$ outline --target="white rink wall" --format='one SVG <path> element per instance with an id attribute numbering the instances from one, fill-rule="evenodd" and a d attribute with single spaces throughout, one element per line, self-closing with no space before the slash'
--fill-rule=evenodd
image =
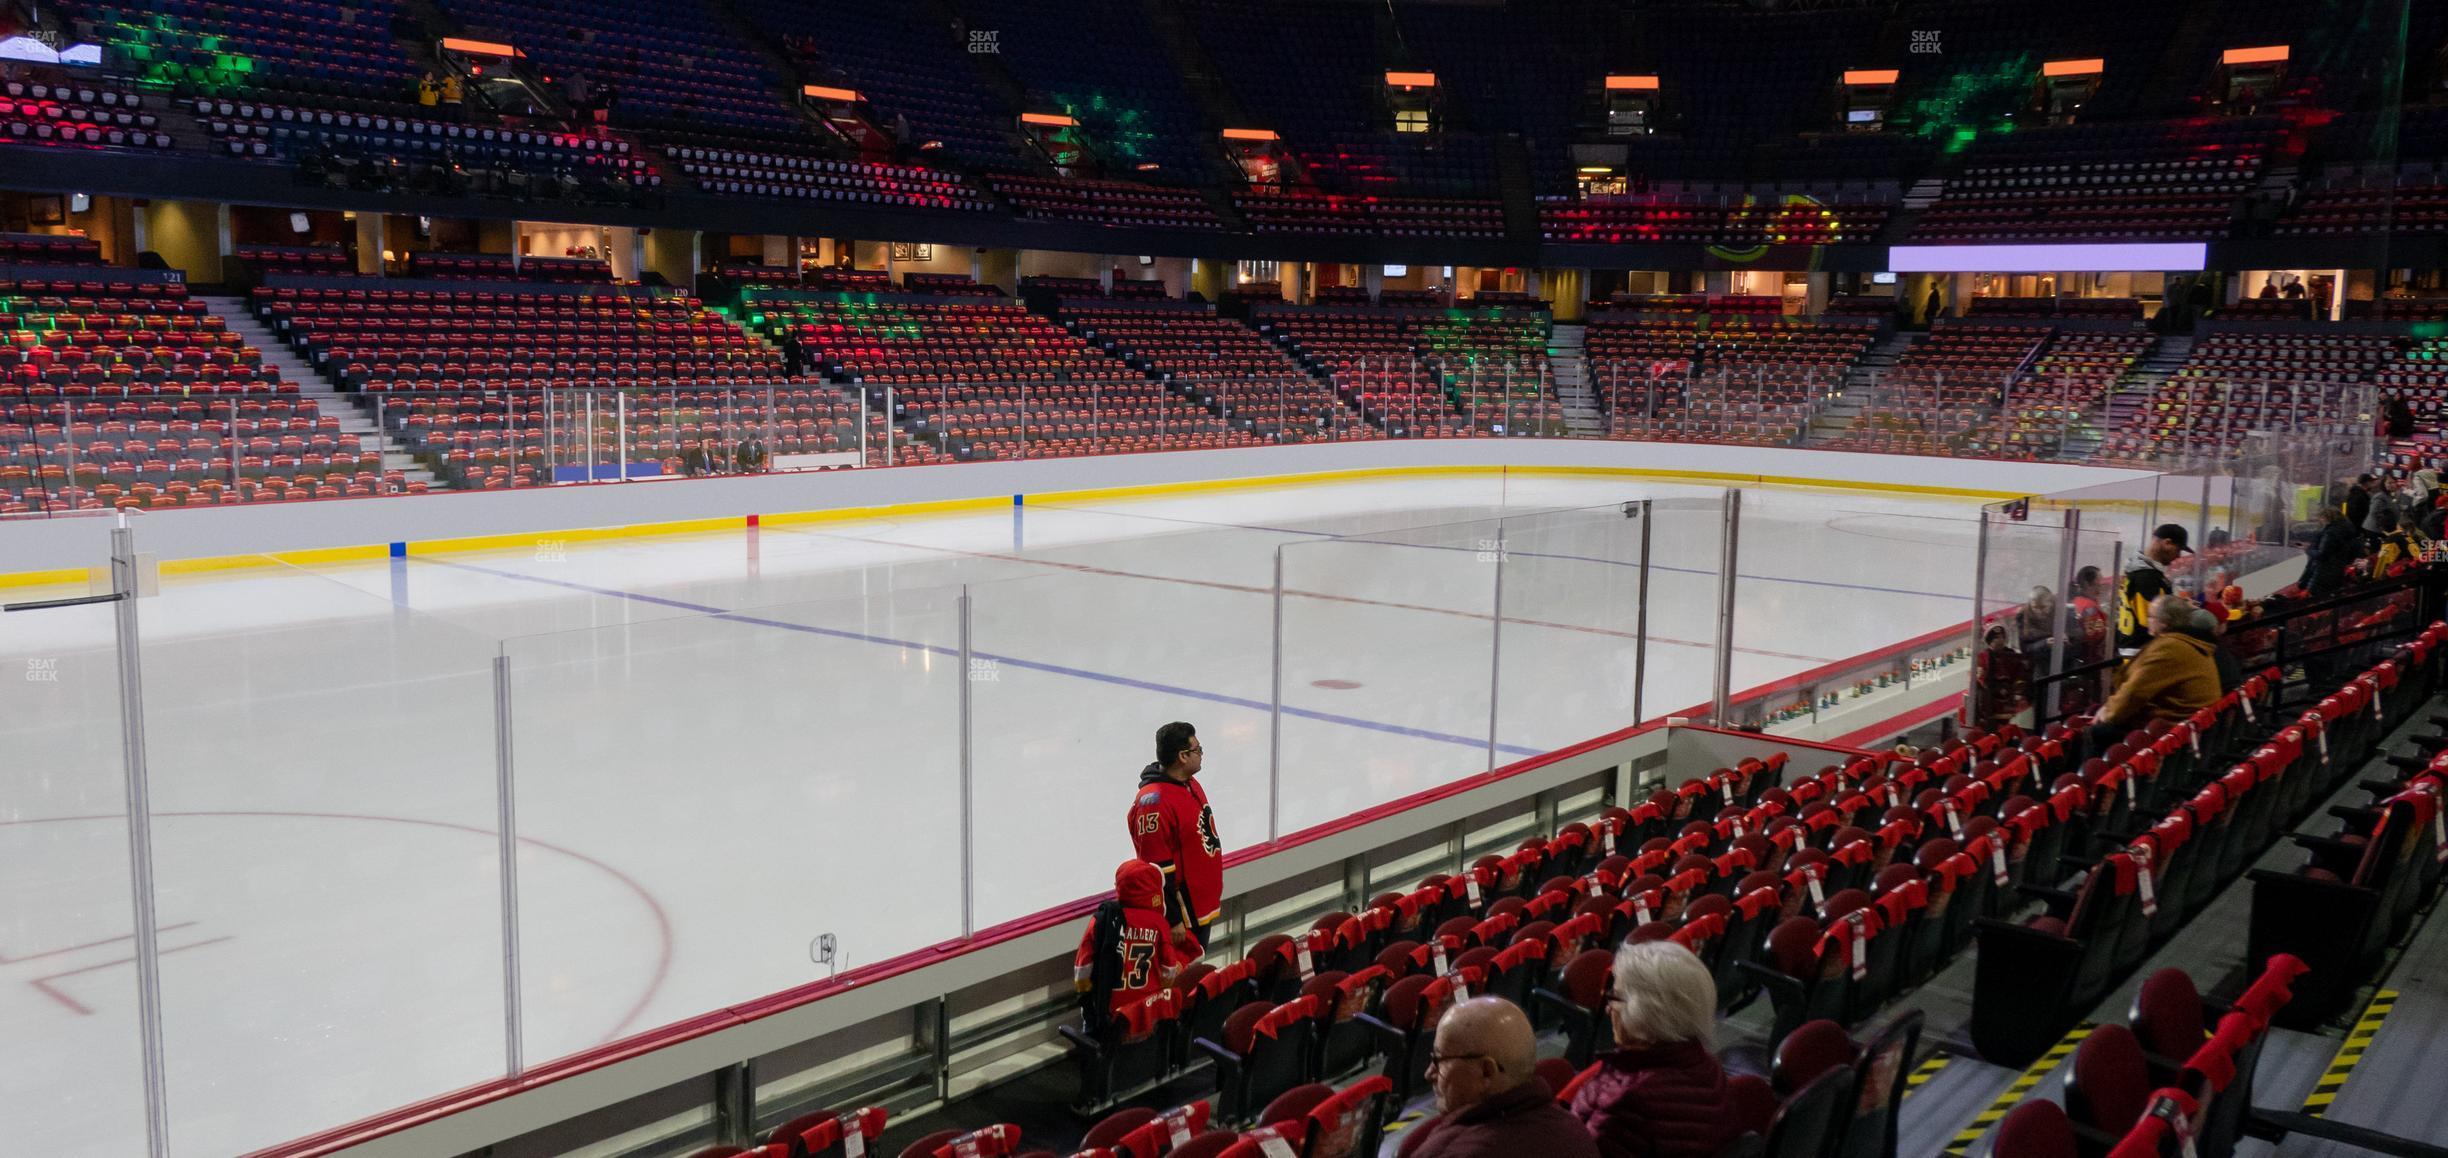
<path id="1" fill-rule="evenodd" d="M 2149 476 L 2149 472 L 2080 466 L 1741 446 L 1564 439 L 1476 439 L 1468 440 L 1395 440 L 941 465 L 713 479 L 591 484 L 536 489 L 150 512 L 134 517 L 140 550 L 166 560 L 581 529 L 1155 485 L 1212 482 L 1361 470 L 1515 467 L 1696 473 L 1721 477 L 1684 480 L 1704 484 L 1782 482 L 2031 495 Z M 0 574 L 107 565 L 109 516 L 0 522 Z"/>

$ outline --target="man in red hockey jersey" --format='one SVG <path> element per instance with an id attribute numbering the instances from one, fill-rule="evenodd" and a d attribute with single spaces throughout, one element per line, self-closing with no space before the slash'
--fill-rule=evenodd
<path id="1" fill-rule="evenodd" d="M 1137 859 L 1122 862 L 1115 874 L 1115 899 L 1100 906 L 1083 936 L 1074 960 L 1075 987 L 1089 998 L 1088 1013 L 1093 1027 L 1170 986 L 1179 970 L 1197 960 L 1197 952 L 1174 943 L 1164 912 L 1162 873 L 1153 865 Z"/>
<path id="2" fill-rule="evenodd" d="M 1157 760 L 1144 768 L 1127 819 L 1137 857 L 1156 866 L 1165 877 L 1165 913 L 1178 941 L 1187 941 L 1194 950 L 1205 947 L 1207 930 L 1220 912 L 1223 860 L 1220 840 L 1204 789 L 1196 780 L 1203 763 L 1203 749 L 1191 724 L 1172 721 L 1156 732 Z"/>

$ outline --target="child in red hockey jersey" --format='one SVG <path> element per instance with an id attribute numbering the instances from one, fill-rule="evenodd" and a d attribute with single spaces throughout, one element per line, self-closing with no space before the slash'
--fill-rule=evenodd
<path id="1" fill-rule="evenodd" d="M 1122 862 L 1115 875 L 1116 897 L 1101 904 L 1084 935 L 1074 959 L 1075 986 L 1082 994 L 1092 1029 L 1169 986 L 1180 969 L 1198 960 L 1196 950 L 1177 945 L 1164 913 L 1164 875 L 1153 865 L 1137 859 Z"/>

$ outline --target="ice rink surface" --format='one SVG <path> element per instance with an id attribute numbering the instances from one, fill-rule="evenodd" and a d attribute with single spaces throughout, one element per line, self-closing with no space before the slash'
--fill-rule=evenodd
<path id="1" fill-rule="evenodd" d="M 506 656 L 516 789 L 523 1052 L 531 1064 L 824 976 L 809 944 L 830 932 L 853 968 L 962 935 L 961 708 L 969 692 L 975 866 L 970 919 L 981 929 L 1099 891 L 1129 847 L 1120 820 L 1160 722 L 1197 724 L 1222 839 L 1239 848 L 1629 724 L 1641 604 L 1639 530 L 1620 505 L 1651 498 L 1645 713 L 1657 717 L 1709 699 L 1723 518 L 1717 489 L 1587 477 L 1496 474 L 1226 490 L 1190 497 L 1035 503 L 1008 511 L 797 523 L 742 533 L 540 542 L 533 549 L 312 567 L 276 565 L 170 578 L 141 607 L 172 1147 L 178 1155 L 236 1154 L 503 1075 L 504 1039 L 494 665 Z M 106 1154 L 142 1149 L 143 1123 L 117 684 L 108 607 L 0 616 L 0 1041 L 0 1134 L 15 1153 Z M 1971 501 L 1761 488 L 1743 494 L 1733 685 L 1747 688 L 1969 619 L 1976 509 Z M 1283 584 L 1281 773 L 1270 777 L 1279 558 Z M 971 665 L 961 666 L 964 584 Z"/>

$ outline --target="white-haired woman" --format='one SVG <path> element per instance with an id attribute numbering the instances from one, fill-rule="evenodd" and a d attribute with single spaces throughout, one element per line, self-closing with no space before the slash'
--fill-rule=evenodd
<path id="1" fill-rule="evenodd" d="M 1740 1133 L 1728 1095 L 1726 1077 L 1708 1042 L 1715 1016 L 1716 990 L 1709 969 L 1689 950 L 1670 940 L 1626 944 L 1616 955 L 1609 998 L 1616 1049 L 1600 1056 L 1596 1073 L 1583 1083 L 1570 1108 L 1596 1140 L 1602 1158 L 1713 1158 Z"/>

